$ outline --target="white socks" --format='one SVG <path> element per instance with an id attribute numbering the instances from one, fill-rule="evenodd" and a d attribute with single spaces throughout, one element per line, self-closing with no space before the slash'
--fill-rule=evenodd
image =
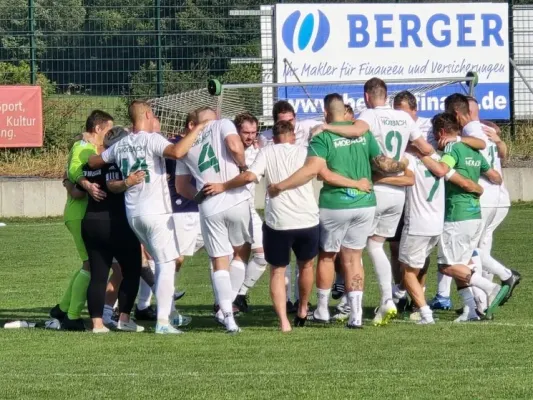
<path id="1" fill-rule="evenodd" d="M 349 325 L 362 326 L 363 322 L 362 320 L 363 318 L 362 304 L 363 292 L 361 291 L 354 291 L 347 294 L 347 295 L 350 306 L 351 307 L 350 312 Z"/>
<path id="2" fill-rule="evenodd" d="M 437 294 L 443 297 L 450 297 L 451 286 L 453 279 L 453 278 L 443 274 L 439 271 L 437 274 Z"/>
<path id="3" fill-rule="evenodd" d="M 229 272 L 224 270 L 220 270 L 213 273 L 213 285 L 218 299 L 218 303 L 223 314 L 225 323 L 227 321 L 229 322 L 225 325 L 231 324 L 235 324 L 233 313 L 233 308 L 232 303 L 234 298 L 233 295 L 232 285 Z"/>
<path id="4" fill-rule="evenodd" d="M 210 258 L 209 265 L 209 269 L 211 284 L 213 292 L 214 300 L 214 302 L 217 306 L 218 304 L 218 300 L 216 292 L 214 285 L 214 280 L 213 276 L 214 272 L 213 263 L 211 259 Z"/>
<path id="5" fill-rule="evenodd" d="M 481 262 L 482 268 L 490 273 L 498 276 L 501 281 L 504 281 L 508 279 L 512 276 L 512 271 L 503 265 L 493 258 L 491 256 L 486 250 L 476 249 L 479 255 Z"/>
<path id="6" fill-rule="evenodd" d="M 137 307 L 139 310 L 143 310 L 149 307 L 151 303 L 152 294 L 155 290 L 155 286 L 151 287 L 141 278 L 140 283 L 138 296 L 137 303 Z M 155 275 L 155 262 L 152 260 L 148 260 L 148 265 L 151 269 Z"/>
<path id="7" fill-rule="evenodd" d="M 265 271 L 267 266 L 267 263 L 264 256 L 264 253 L 256 253 L 248 264 L 246 268 L 245 278 L 243 284 L 239 290 L 238 295 L 246 295 L 249 289 L 253 288 L 257 282 L 261 277 Z"/>
<path id="8" fill-rule="evenodd" d="M 168 262 L 160 264 L 156 264 L 155 268 L 156 272 L 156 287 L 155 291 L 157 304 L 157 320 L 160 325 L 169 325 L 169 318 L 174 300 L 175 261 L 173 260 Z"/>
<path id="9" fill-rule="evenodd" d="M 374 266 L 378 282 L 380 286 L 381 294 L 381 304 L 385 304 L 387 301 L 392 299 L 392 269 L 390 261 L 388 259 L 384 250 L 384 243 L 369 239 L 368 238 L 367 246 L 367 250 Z"/>
<path id="10" fill-rule="evenodd" d="M 317 289 L 317 307 L 315 311 L 315 315 L 320 319 L 329 320 L 329 300 L 331 289 Z"/>
<path id="11" fill-rule="evenodd" d="M 471 288 L 467 287 L 462 289 L 458 291 L 462 298 L 465 306 L 463 311 L 463 315 L 468 314 L 464 316 L 469 319 L 477 319 L 476 306 L 475 300 Z"/>
<path id="12" fill-rule="evenodd" d="M 246 266 L 243 261 L 237 260 L 232 260 L 230 263 L 229 275 L 230 277 L 231 286 L 233 294 L 232 301 L 235 299 L 240 289 L 244 282 L 246 271 Z"/>
<path id="13" fill-rule="evenodd" d="M 498 286 L 485 278 L 484 279 L 481 273 L 477 272 L 476 272 L 472 274 L 470 281 L 470 285 L 475 286 L 483 290 L 487 295 L 487 296 L 491 294 L 491 292 Z"/>

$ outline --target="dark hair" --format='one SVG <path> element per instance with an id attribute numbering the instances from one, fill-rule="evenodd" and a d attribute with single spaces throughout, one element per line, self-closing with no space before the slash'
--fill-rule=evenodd
<path id="1" fill-rule="evenodd" d="M 435 115 L 431 120 L 434 132 L 439 132 L 442 130 L 447 133 L 453 132 L 454 133 L 461 133 L 461 126 L 459 123 L 455 114 L 449 112 L 445 112 Z"/>
<path id="2" fill-rule="evenodd" d="M 369 94 L 372 98 L 387 98 L 387 85 L 382 79 L 374 77 L 370 79 L 365 83 L 364 88 L 364 92 Z"/>
<path id="3" fill-rule="evenodd" d="M 85 128 L 86 132 L 94 133 L 97 126 L 114 120 L 112 116 L 106 112 L 99 110 L 93 110 L 89 116 L 86 121 Z"/>
<path id="4" fill-rule="evenodd" d="M 105 148 L 109 148 L 110 147 L 125 137 L 129 135 L 129 132 L 123 127 L 119 126 L 115 126 L 107 133 L 104 139 L 103 144 Z"/>
<path id="5" fill-rule="evenodd" d="M 348 114 L 354 115 L 354 111 L 351 105 L 347 104 L 345 104 L 345 113 L 350 113 Z"/>
<path id="6" fill-rule="evenodd" d="M 288 121 L 279 121 L 274 124 L 272 131 L 274 136 L 278 136 L 282 134 L 292 133 L 294 132 L 294 128 L 292 123 Z"/>
<path id="7" fill-rule="evenodd" d="M 295 116 L 295 112 L 293 107 L 288 101 L 282 100 L 277 102 L 276 102 L 273 107 L 273 118 L 274 122 L 278 122 L 279 114 L 290 113 L 294 114 Z"/>
<path id="8" fill-rule="evenodd" d="M 195 125 L 199 124 L 199 117 L 202 112 L 207 111 L 211 111 L 214 113 L 216 113 L 214 109 L 208 106 L 202 106 L 191 111 L 187 114 L 185 122 L 185 130 L 188 130 L 188 127 L 191 122 Z"/>
<path id="9" fill-rule="evenodd" d="M 413 111 L 417 109 L 417 101 L 414 95 L 410 92 L 406 90 L 400 92 L 396 94 L 393 100 L 393 107 L 396 108 L 400 106 L 403 102 L 407 103 L 409 109 Z"/>
<path id="10" fill-rule="evenodd" d="M 238 132 L 240 132 L 242 125 L 246 122 L 248 122 L 252 124 L 256 124 L 257 128 L 259 126 L 259 122 L 257 118 L 251 114 L 249 113 L 241 113 L 236 116 L 234 120 L 234 123 L 236 127 Z"/>
<path id="11" fill-rule="evenodd" d="M 328 111 L 329 109 L 330 111 L 331 106 L 334 102 L 339 101 L 344 105 L 344 103 L 343 99 L 341 95 L 337 93 L 330 93 L 324 97 L 324 110 Z"/>
<path id="12" fill-rule="evenodd" d="M 470 101 L 475 102 L 473 103 L 479 104 L 476 98 L 472 96 L 466 96 L 466 98 Z"/>
<path id="13" fill-rule="evenodd" d="M 456 93 L 451 95 L 446 98 L 444 103 L 446 112 L 457 113 L 463 115 L 467 115 L 469 112 L 469 102 L 468 97 L 460 93 Z"/>

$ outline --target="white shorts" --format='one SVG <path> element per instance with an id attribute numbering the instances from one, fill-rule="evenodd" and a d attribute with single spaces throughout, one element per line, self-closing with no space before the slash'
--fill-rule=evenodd
<path id="1" fill-rule="evenodd" d="M 490 254 L 492 248 L 493 236 L 494 232 L 503 221 L 507 215 L 509 210 L 508 207 L 497 208 L 481 208 L 482 220 L 482 231 L 479 242 L 478 247 L 483 250 L 484 250 Z"/>
<path id="2" fill-rule="evenodd" d="M 372 224 L 374 220 L 375 207 L 367 207 L 363 208 L 336 210 L 320 208 L 320 249 L 326 252 L 334 252 L 336 253 L 340 251 L 341 246 L 355 250 L 360 250 L 365 249 L 369 234 L 371 234 Z"/>
<path id="3" fill-rule="evenodd" d="M 439 242 L 438 263 L 446 265 L 468 265 L 474 250 L 477 246 L 481 234 L 482 226 L 482 222 L 480 218 L 477 220 L 471 220 L 456 222 L 444 222 L 444 229 Z"/>
<path id="4" fill-rule="evenodd" d="M 408 227 L 404 227 L 401 237 L 399 251 L 399 261 L 407 265 L 412 268 L 420 269 L 424 268 L 426 258 L 430 255 L 433 249 L 437 244 L 439 240 L 439 236 L 417 236 L 408 234 Z"/>
<path id="5" fill-rule="evenodd" d="M 205 249 L 210 257 L 220 257 L 232 255 L 234 252 L 234 247 L 242 246 L 245 242 L 252 243 L 252 225 L 250 207 L 248 202 L 244 201 L 223 212 L 207 217 L 200 216 L 201 228 Z"/>
<path id="6" fill-rule="evenodd" d="M 146 250 L 154 260 L 156 264 L 160 264 L 176 260 L 180 256 L 173 215 L 171 214 L 162 214 L 160 215 L 149 215 L 133 217 L 129 220 L 129 224 L 141 243 L 145 246 Z"/>
<path id="7" fill-rule="evenodd" d="M 204 246 L 203 236 L 201 232 L 199 212 L 188 212 L 184 213 L 174 213 L 173 216 L 180 253 L 181 256 L 192 256 Z"/>
<path id="8" fill-rule="evenodd" d="M 263 227 L 263 222 L 261 218 L 258 214 L 253 204 L 250 207 L 252 222 L 253 227 L 252 228 L 253 242 L 251 246 L 252 250 L 263 248 L 263 232 L 262 225 Z"/>
<path id="9" fill-rule="evenodd" d="M 401 192 L 387 192 L 375 191 L 377 206 L 370 236 L 375 235 L 386 238 L 390 238 L 394 237 L 403 212 L 405 200 L 405 193 Z"/>

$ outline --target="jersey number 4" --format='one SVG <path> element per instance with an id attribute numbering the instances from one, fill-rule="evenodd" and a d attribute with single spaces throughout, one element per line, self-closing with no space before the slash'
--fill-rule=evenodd
<path id="1" fill-rule="evenodd" d="M 147 164 L 145 158 L 137 158 L 133 165 L 130 167 L 128 159 L 122 159 L 121 167 L 121 171 L 125 180 L 130 174 L 140 170 L 145 172 L 145 182 L 148 183 L 150 182 L 150 176 Z"/>
<path id="2" fill-rule="evenodd" d="M 198 168 L 201 173 L 210 168 L 213 167 L 216 173 L 220 172 L 219 162 L 212 147 L 209 143 L 205 143 L 202 147 L 198 162 Z"/>
<path id="3" fill-rule="evenodd" d="M 402 137 L 399 131 L 390 131 L 386 134 L 385 141 L 385 147 L 388 152 L 394 153 L 393 159 L 399 162 L 400 156 L 402 145 Z"/>

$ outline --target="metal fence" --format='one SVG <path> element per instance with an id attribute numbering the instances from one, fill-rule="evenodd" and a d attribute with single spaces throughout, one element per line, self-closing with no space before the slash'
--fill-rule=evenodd
<path id="1" fill-rule="evenodd" d="M 1 0 L 0 5 L 0 84 L 41 84 L 44 89 L 44 109 L 46 129 L 45 146 L 64 146 L 73 135 L 79 132 L 88 113 L 96 107 L 115 114 L 119 122 L 125 122 L 126 102 L 133 97 L 154 97 L 203 87 L 208 79 L 215 77 L 226 83 L 261 82 L 261 18 L 252 11 L 272 2 L 254 0 L 85 0 Z M 533 97 L 524 81 L 533 79 L 533 6 L 522 6 L 530 1 L 510 3 L 510 9 L 516 8 L 514 20 L 511 13 L 512 40 L 510 57 L 515 59 L 518 70 L 512 76 L 517 83 L 512 99 L 518 116 L 533 117 Z M 289 1 L 295 3 L 307 2 L 316 3 L 325 1 Z M 351 4 L 352 0 L 335 2 Z M 377 1 L 360 1 L 366 3 L 372 3 Z"/>

